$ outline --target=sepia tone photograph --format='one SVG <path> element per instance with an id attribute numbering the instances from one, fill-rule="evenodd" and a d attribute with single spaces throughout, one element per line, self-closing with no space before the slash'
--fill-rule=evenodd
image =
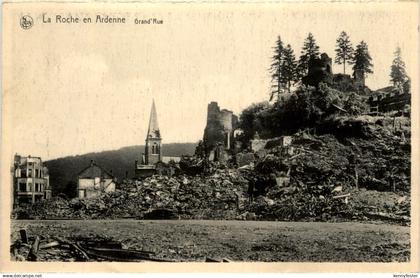
<path id="1" fill-rule="evenodd" d="M 370 263 L 393 264 L 393 269 L 418 270 L 418 185 L 413 157 L 419 156 L 414 141 L 418 117 L 414 99 L 418 89 L 418 2 L 307 3 L 303 2 L 188 4 L 119 4 L 21 3 L 3 2 L 2 187 L 2 243 L 8 242 L 2 253 L 2 266 L 42 262 L 48 265 L 86 262 L 149 263 L 201 262 L 213 267 L 253 262 L 288 263 L 322 263 L 347 263 Z"/>

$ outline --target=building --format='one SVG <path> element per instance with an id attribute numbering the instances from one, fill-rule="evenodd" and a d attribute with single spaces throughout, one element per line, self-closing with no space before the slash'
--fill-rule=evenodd
<path id="1" fill-rule="evenodd" d="M 155 103 L 153 100 L 150 115 L 148 129 L 145 142 L 145 150 L 142 154 L 140 160 L 135 160 L 135 174 L 136 178 L 142 178 L 154 175 L 155 174 L 167 174 L 173 172 L 170 165 L 172 162 L 177 164 L 180 160 L 180 157 L 164 157 L 162 154 L 162 139 L 159 127 Z"/>
<path id="2" fill-rule="evenodd" d="M 77 190 L 79 198 L 89 198 L 94 197 L 102 193 L 107 192 L 114 192 L 116 188 L 116 178 L 112 175 L 112 171 L 108 172 L 98 165 L 92 160 L 91 161 L 90 165 L 81 171 L 78 175 L 78 179 Z"/>
<path id="3" fill-rule="evenodd" d="M 234 148 L 235 142 L 234 138 L 235 138 L 234 134 L 238 124 L 238 117 L 234 115 L 232 111 L 225 109 L 221 110 L 217 102 L 211 102 L 208 104 L 207 117 L 207 123 L 204 131 L 203 140 L 206 156 L 212 161 L 223 161 L 227 160 L 228 156 L 227 151 L 228 151 Z"/>
<path id="4" fill-rule="evenodd" d="M 51 190 L 49 182 L 49 176 L 47 167 L 44 166 L 41 157 L 31 157 L 33 156 L 24 157 L 16 154 L 14 157 L 14 163 L 12 169 L 13 195 L 13 206 L 24 203 L 34 203 L 42 200 L 51 198 Z"/>
<path id="5" fill-rule="evenodd" d="M 145 147 L 145 152 L 143 155 L 143 165 L 154 165 L 158 162 L 162 161 L 161 146 L 162 139 L 160 133 L 157 117 L 156 107 L 154 101 L 153 101 L 150 115 L 149 122 L 148 130 L 145 142 L 146 142 Z"/>
<path id="6" fill-rule="evenodd" d="M 326 53 L 322 53 L 319 58 L 315 57 L 311 57 L 308 63 L 308 71 L 307 76 L 303 77 L 302 81 L 304 85 L 307 85 L 317 87 L 322 82 L 326 84 L 331 85 L 333 82 L 332 64 L 332 60 Z"/>
<path id="7" fill-rule="evenodd" d="M 375 113 L 381 112 L 400 111 L 404 112 L 408 107 L 411 107 L 411 94 L 409 89 L 404 90 L 404 88 L 397 88 L 393 86 L 387 86 L 389 87 L 382 88 L 372 92 L 369 98 L 369 103 L 371 112 L 377 112 Z"/>
<path id="8" fill-rule="evenodd" d="M 359 71 L 354 71 L 353 77 L 348 74 L 340 74 L 342 73 L 333 74 L 332 69 L 332 60 L 326 53 L 322 53 L 319 57 L 311 57 L 308 63 L 308 72 L 306 76 L 302 78 L 302 84 L 309 86 L 318 87 L 321 82 L 337 90 L 344 92 L 367 92 L 368 89 L 365 85 L 365 77 L 363 72 Z"/>

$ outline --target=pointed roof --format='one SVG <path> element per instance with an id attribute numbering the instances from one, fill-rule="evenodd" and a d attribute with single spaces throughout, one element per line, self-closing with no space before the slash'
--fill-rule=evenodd
<path id="1" fill-rule="evenodd" d="M 111 179 L 115 177 L 110 173 L 97 164 L 92 160 L 91 161 L 90 165 L 79 172 L 78 177 L 82 179 L 102 178 L 104 178 Z"/>
<path id="2" fill-rule="evenodd" d="M 147 138 L 160 138 L 160 134 L 158 122 L 157 118 L 157 114 L 154 100 L 153 99 L 152 106 L 149 121 L 149 125 L 148 129 Z"/>

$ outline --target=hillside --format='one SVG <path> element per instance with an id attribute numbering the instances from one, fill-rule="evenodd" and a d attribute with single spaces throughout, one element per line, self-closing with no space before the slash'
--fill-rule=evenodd
<path id="1" fill-rule="evenodd" d="M 128 177 L 132 178 L 134 175 L 134 166 L 135 160 L 140 158 L 140 154 L 144 152 L 144 146 L 130 146 L 116 150 L 85 154 L 81 155 L 65 157 L 47 161 L 45 163 L 49 170 L 50 177 L 50 181 L 54 195 L 61 193 L 73 195 L 77 180 L 77 174 L 84 168 L 88 166 L 91 160 L 93 160 L 107 170 L 112 170 L 113 174 L 121 181 L 125 176 L 127 171 Z M 193 154 L 195 149 L 196 143 L 172 143 L 170 144 L 165 144 L 162 150 L 164 156 L 180 156 L 184 154 Z"/>

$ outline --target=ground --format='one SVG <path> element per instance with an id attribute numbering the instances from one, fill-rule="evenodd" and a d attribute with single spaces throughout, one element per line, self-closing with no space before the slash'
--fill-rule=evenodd
<path id="1" fill-rule="evenodd" d="M 62 237 L 104 237 L 123 242 L 124 247 L 156 252 L 156 257 L 176 261 L 204 261 L 206 257 L 218 259 L 225 258 L 236 261 L 315 262 L 404 262 L 409 261 L 410 253 L 410 227 L 381 223 L 367 223 L 345 222 L 340 223 L 241 221 L 168 220 L 145 221 L 135 220 L 12 220 L 12 242 L 19 237 L 19 230 L 25 228 L 30 236 L 40 235 L 45 238 Z M 48 260 L 54 260 L 53 256 Z"/>

